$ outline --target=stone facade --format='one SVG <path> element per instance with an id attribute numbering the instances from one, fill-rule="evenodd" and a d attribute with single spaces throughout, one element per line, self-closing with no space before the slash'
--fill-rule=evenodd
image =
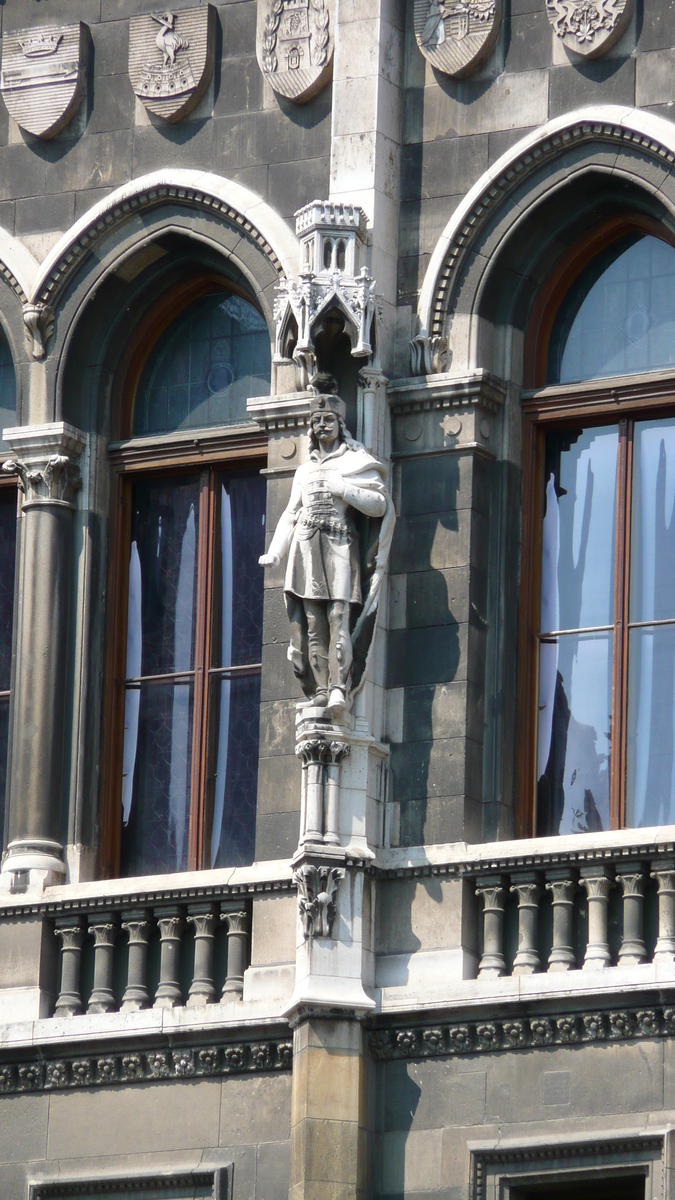
<path id="1" fill-rule="evenodd" d="M 11 688 L 4 842 L 0 889 L 0 1196 L 13 1200 L 104 1196 L 211 1196 L 226 1200 L 533 1200 L 554 1185 L 561 1196 L 675 1197 L 675 833 L 672 826 L 533 838 L 524 805 L 518 614 L 527 583 L 527 408 L 542 383 L 533 367 L 532 328 L 561 266 L 585 237 L 628 217 L 672 244 L 675 225 L 675 9 L 664 0 L 584 9 L 531 0 L 465 6 L 433 0 L 186 0 L 162 15 L 140 0 L 4 0 L 0 10 L 0 324 L 16 378 L 16 416 L 4 427 L 3 483 L 19 492 Z M 265 473 L 267 544 L 287 504 L 295 470 L 306 461 L 315 375 L 332 375 L 346 408 L 348 433 L 384 463 L 397 518 L 362 687 L 340 720 L 307 706 L 290 662 L 283 564 L 265 567 L 254 861 L 197 870 L 119 877 L 119 809 L 108 801 L 122 764 L 110 734 L 120 613 L 114 608 L 124 515 L 119 474 L 164 469 L 209 472 L 249 464 Z M 242 423 L 134 435 L 128 416 L 159 311 L 178 311 L 204 279 L 251 301 L 270 331 L 270 393 L 251 397 Z M 633 376 L 621 395 L 646 410 L 672 383 L 672 370 Z M 614 384 L 593 382 L 593 403 L 612 402 Z"/>

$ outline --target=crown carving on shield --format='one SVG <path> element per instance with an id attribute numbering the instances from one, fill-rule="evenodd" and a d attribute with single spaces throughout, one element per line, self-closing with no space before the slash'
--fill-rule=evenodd
<path id="1" fill-rule="evenodd" d="M 58 31 L 38 32 L 20 36 L 18 40 L 22 52 L 25 57 L 43 57 L 55 53 L 63 37 L 63 32 Z"/>

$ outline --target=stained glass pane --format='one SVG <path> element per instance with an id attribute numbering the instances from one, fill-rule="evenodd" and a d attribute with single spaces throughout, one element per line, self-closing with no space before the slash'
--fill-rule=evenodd
<path id="1" fill-rule="evenodd" d="M 220 535 L 217 548 L 220 556 L 220 620 L 216 622 L 220 636 L 214 639 L 214 666 L 244 665 L 260 661 L 262 636 L 263 572 L 258 564 L 258 558 L 264 551 L 266 482 L 259 474 L 242 476 L 222 476 L 217 483 L 220 503 Z"/>
<path id="2" fill-rule="evenodd" d="M 270 335 L 264 318 L 252 304 L 238 295 L 217 291 L 195 302 L 170 325 L 151 354 L 140 381 L 134 411 L 134 433 L 139 435 L 191 428 L 247 422 L 246 399 L 250 397 L 269 393 L 271 364 Z"/>
<path id="3" fill-rule="evenodd" d="M 675 366 L 675 248 L 665 241 L 649 235 L 631 233 L 615 241 L 582 271 L 562 302 L 551 337 L 547 378 L 552 383 L 592 379 Z"/>
<path id="4" fill-rule="evenodd" d="M 131 678 L 189 670 L 194 664 L 199 526 L 200 477 L 191 475 L 135 482 L 132 488 L 131 545 L 129 563 L 129 590 L 126 677 Z"/>
<path id="5" fill-rule="evenodd" d="M 188 863 L 188 848 L 193 706 L 193 685 L 189 683 L 156 682 L 128 687 L 126 691 L 123 763 L 123 812 L 121 866 L 123 875 L 142 875 L 186 870 Z"/>
<path id="6" fill-rule="evenodd" d="M 259 729 L 260 677 L 257 673 L 251 676 L 236 677 L 230 680 L 217 678 L 212 679 L 211 703 L 214 707 L 213 718 L 218 740 L 216 757 L 210 859 L 211 867 L 244 865 L 253 862 L 254 853 Z"/>

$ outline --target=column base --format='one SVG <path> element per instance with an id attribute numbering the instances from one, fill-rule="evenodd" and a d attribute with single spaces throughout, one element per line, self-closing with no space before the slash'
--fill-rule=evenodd
<path id="1" fill-rule="evenodd" d="M 33 887 L 41 890 L 66 883 L 66 868 L 63 858 L 63 846 L 59 843 L 48 839 L 26 838 L 10 842 L 7 855 L 2 865 L 1 874 L 7 878 L 0 882 L 0 888 L 6 883 L 10 891 L 23 891 Z"/>

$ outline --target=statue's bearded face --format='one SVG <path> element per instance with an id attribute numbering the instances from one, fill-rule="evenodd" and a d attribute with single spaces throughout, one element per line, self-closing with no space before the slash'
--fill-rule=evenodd
<path id="1" fill-rule="evenodd" d="M 333 444 L 337 439 L 339 435 L 339 422 L 337 416 L 329 410 L 325 410 L 327 411 L 314 413 L 311 421 L 312 429 L 317 440 L 322 447 L 326 448 Z"/>

